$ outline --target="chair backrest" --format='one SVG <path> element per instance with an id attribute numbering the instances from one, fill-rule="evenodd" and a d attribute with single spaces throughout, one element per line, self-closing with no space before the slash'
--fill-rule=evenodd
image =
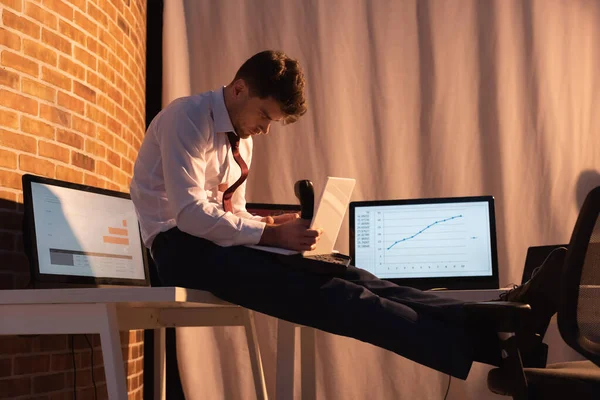
<path id="1" fill-rule="evenodd" d="M 560 303 L 558 313 L 558 322 L 561 335 L 568 345 L 600 367 L 600 217 L 600 187 L 596 187 L 587 196 L 581 209 L 571 237 L 563 271 Z"/>

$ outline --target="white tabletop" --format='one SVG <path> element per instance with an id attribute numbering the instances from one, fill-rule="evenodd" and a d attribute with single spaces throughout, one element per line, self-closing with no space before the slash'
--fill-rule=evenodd
<path id="1" fill-rule="evenodd" d="M 101 303 L 117 303 L 117 305 L 126 305 L 130 307 L 141 307 L 163 305 L 167 305 L 171 307 L 200 307 L 233 306 L 206 291 L 187 289 L 179 287 L 111 287 L 103 288 L 50 289 L 0 290 L 0 305 L 53 304 L 78 304 Z"/>

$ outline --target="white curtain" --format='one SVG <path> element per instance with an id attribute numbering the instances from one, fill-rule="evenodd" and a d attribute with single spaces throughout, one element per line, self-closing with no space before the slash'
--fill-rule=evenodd
<path id="1" fill-rule="evenodd" d="M 351 200 L 495 195 L 501 285 L 519 282 L 527 246 L 568 242 L 582 198 L 590 188 L 600 184 L 600 1 L 413 0 L 165 0 L 164 103 L 184 95 L 215 89 L 230 82 L 241 63 L 263 49 L 280 49 L 299 60 L 307 76 L 309 112 L 292 126 L 273 126 L 270 136 L 255 138 L 255 153 L 248 183 L 248 200 L 255 202 L 296 203 L 292 184 L 298 179 L 310 178 L 318 189 L 329 175 L 357 178 L 357 185 Z M 418 399 L 443 398 L 449 378 L 380 349 L 350 339 L 319 333 L 317 340 L 317 389 L 319 399 Z M 241 328 L 205 329 L 179 329 L 178 346 L 185 391 L 189 399 L 246 399 L 254 397 L 246 346 Z M 274 395 L 275 320 L 259 315 L 258 326 L 270 394 Z M 486 382 L 453 382 L 449 398 L 480 398 Z M 341 252 L 348 252 L 347 219 L 336 246 Z"/>

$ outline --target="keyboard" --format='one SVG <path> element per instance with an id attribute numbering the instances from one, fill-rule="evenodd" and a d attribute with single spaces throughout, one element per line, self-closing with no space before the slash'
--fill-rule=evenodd
<path id="1" fill-rule="evenodd" d="M 351 259 L 350 257 L 337 253 L 333 253 L 329 254 L 325 254 L 308 256 L 304 257 L 305 258 L 327 263 L 331 263 L 340 265 L 344 265 L 345 267 L 349 266 Z"/>

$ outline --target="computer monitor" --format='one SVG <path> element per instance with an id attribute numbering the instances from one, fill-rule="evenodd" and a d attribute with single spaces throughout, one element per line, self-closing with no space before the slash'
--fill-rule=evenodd
<path id="1" fill-rule="evenodd" d="M 425 289 L 441 288 L 452 289 L 495 289 L 499 287 L 494 201 L 492 196 L 467 197 L 372 201 L 350 202 L 350 254 L 356 266 L 369 271 L 381 279 L 386 279 L 402 285 Z"/>
<path id="2" fill-rule="evenodd" d="M 149 286 L 147 251 L 142 243 L 138 221 L 133 204 L 128 194 L 104 189 L 26 174 L 22 178 L 24 197 L 24 239 L 26 250 L 30 263 L 32 284 L 37 287 L 60 286 L 103 286 L 122 285 Z"/>
<path id="3" fill-rule="evenodd" d="M 541 266 L 550 254 L 551 253 L 558 248 L 565 247 L 563 248 L 568 248 L 568 244 L 556 244 L 552 245 L 532 246 L 528 248 L 525 260 L 521 283 L 527 282 L 532 276 L 535 269 Z"/>
<path id="4" fill-rule="evenodd" d="M 287 213 L 300 213 L 302 207 L 298 204 L 282 204 L 260 203 L 246 203 L 246 209 L 250 214 L 258 216 L 272 216 L 279 215 Z"/>

